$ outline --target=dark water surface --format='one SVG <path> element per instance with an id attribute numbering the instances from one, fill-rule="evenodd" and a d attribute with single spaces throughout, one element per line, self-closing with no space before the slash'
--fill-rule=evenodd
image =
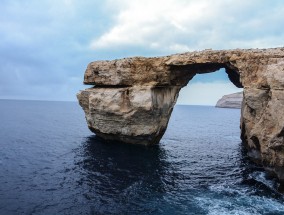
<path id="1" fill-rule="evenodd" d="M 198 106 L 176 106 L 167 131 L 160 144 L 153 147 L 146 147 L 113 143 L 105 143 L 92 134 L 87 128 L 83 112 L 77 103 L 67 102 L 16 101 L 0 100 L 0 214 L 6 215 L 13 214 L 219 214 L 284 214 L 284 197 L 275 190 L 276 182 L 266 179 L 263 170 L 249 162 L 243 151 L 239 137 L 239 124 L 240 110 Z"/>

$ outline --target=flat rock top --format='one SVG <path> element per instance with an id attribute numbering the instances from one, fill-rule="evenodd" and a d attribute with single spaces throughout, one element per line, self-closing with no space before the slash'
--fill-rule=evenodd
<path id="1" fill-rule="evenodd" d="M 280 48 L 257 49 L 243 49 L 221 50 L 217 50 L 207 49 L 200 51 L 187 52 L 165 56 L 157 57 L 143 57 L 139 56 L 120 59 L 113 60 L 95 61 L 90 63 L 96 63 L 100 64 L 101 63 L 110 64 L 121 61 L 122 62 L 126 62 L 131 63 L 129 62 L 150 61 L 163 61 L 167 65 L 180 65 L 198 63 L 206 63 L 205 61 L 211 62 L 218 61 L 242 59 L 252 58 L 271 57 L 284 57 L 284 47 L 278 47 Z"/>
<path id="2" fill-rule="evenodd" d="M 283 47 L 281 48 L 258 49 L 245 49 L 223 50 L 214 50 L 208 49 L 201 51 L 188 52 L 181 54 L 176 54 L 164 57 L 162 57 L 167 59 L 166 64 L 169 65 L 181 65 L 199 63 L 213 63 L 239 60 L 259 58 L 268 58 L 272 57 L 279 58 L 284 57 L 284 49 Z"/>
<path id="3" fill-rule="evenodd" d="M 186 66 L 202 64 L 215 64 L 215 67 L 224 68 L 224 66 L 232 67 L 232 68 L 244 66 L 244 62 L 248 61 L 253 62 L 258 65 L 260 64 L 267 65 L 267 60 L 284 58 L 284 48 L 271 48 L 269 49 L 246 49 L 224 50 L 213 50 L 209 49 L 201 51 L 188 52 L 180 54 L 176 54 L 168 56 L 147 58 L 145 57 L 136 57 L 107 61 L 97 61 L 89 63 L 84 76 L 84 83 L 89 85 L 106 86 L 147 85 L 158 86 L 173 85 L 173 68 Z"/>
<path id="4" fill-rule="evenodd" d="M 217 50 L 207 49 L 200 51 L 187 52 L 183 53 L 159 57 L 143 57 L 139 56 L 113 60 L 97 61 L 91 62 L 90 64 L 97 65 L 101 64 L 108 65 L 123 63 L 127 64 L 128 63 L 149 63 L 154 61 L 162 63 L 166 65 L 184 65 L 197 63 L 216 62 L 220 62 L 236 60 L 243 59 L 263 58 L 276 57 L 274 58 L 284 57 L 284 47 L 278 47 L 280 48 L 258 49 L 243 49 L 221 50 Z"/>

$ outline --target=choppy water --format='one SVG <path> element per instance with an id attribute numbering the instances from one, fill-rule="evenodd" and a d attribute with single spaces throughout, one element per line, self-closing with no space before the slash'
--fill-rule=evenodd
<path id="1" fill-rule="evenodd" d="M 159 146 L 147 147 L 114 143 L 104 143 L 90 132 L 87 128 L 83 113 L 77 103 L 65 102 L 15 101 L 0 100 L 0 214 L 6 215 L 11 214 L 219 214 L 284 214 L 284 197 L 275 190 L 276 182 L 266 179 L 262 169 L 249 162 L 243 151 L 239 137 L 239 124 L 240 110 L 230 109 L 217 109 L 213 107 L 191 106 L 176 106 L 167 131 Z"/>

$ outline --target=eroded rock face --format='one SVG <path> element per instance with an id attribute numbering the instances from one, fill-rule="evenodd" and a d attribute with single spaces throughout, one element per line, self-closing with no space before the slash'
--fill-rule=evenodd
<path id="1" fill-rule="evenodd" d="M 230 80 L 239 88 L 244 87 L 241 120 L 241 137 L 251 157 L 273 171 L 284 184 L 284 48 L 269 49 L 227 50 L 217 51 L 207 50 L 154 58 L 136 57 L 110 61 L 99 61 L 90 63 L 85 73 L 84 83 L 96 86 L 79 92 L 77 96 L 80 103 L 85 112 L 88 125 L 91 130 L 103 138 L 138 144 L 153 144 L 158 143 L 165 131 L 173 108 L 177 99 L 179 91 L 185 85 L 197 74 L 213 72 L 224 68 Z"/>
<path id="2" fill-rule="evenodd" d="M 243 96 L 243 92 L 237 92 L 239 93 L 228 94 L 230 95 L 225 95 L 220 99 L 217 101 L 216 106 L 216 107 L 221 108 L 233 108 L 240 109 L 242 105 Z"/>
<path id="3" fill-rule="evenodd" d="M 116 140 L 129 143 L 142 144 L 151 144 L 159 142 L 167 127 L 168 121 L 176 101 L 180 88 L 175 86 L 167 87 L 139 86 L 135 86 L 131 87 L 109 88 L 92 88 L 79 92 L 77 96 L 79 101 L 85 112 L 88 125 L 91 130 L 105 139 Z"/>

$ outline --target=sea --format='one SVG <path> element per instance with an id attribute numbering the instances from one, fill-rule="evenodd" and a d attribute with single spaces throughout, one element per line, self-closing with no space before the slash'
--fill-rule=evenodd
<path id="1" fill-rule="evenodd" d="M 253 214 L 284 215 L 284 195 L 277 191 L 277 181 L 266 176 L 264 170 L 250 161 L 241 142 L 239 125 L 240 109 L 224 109 L 207 106 L 186 106 L 176 105 L 173 112 L 166 132 L 159 144 L 152 146 L 146 146 L 126 144 L 115 142 L 105 142 L 88 130 L 83 111 L 77 102 L 20 101 L 12 100 L 0 100 L 0 215 L 21 214 L 69 214 L 97 214 L 101 215 L 114 214 L 159 214 L 172 215 L 176 214 L 243 215 Z"/>

